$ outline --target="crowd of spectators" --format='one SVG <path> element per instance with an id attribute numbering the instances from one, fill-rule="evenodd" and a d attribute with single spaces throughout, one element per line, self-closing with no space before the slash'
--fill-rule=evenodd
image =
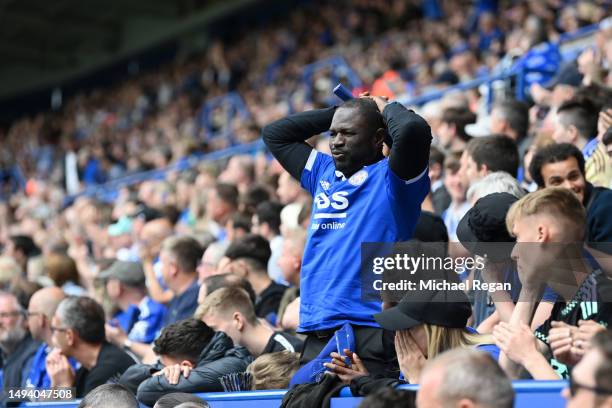
<path id="1" fill-rule="evenodd" d="M 364 399 L 363 406 L 512 406 L 515 397 L 509 379 L 570 379 L 565 395 L 571 406 L 611 404 L 612 283 L 612 24 L 608 1 L 516 1 L 439 2 L 355 0 L 346 8 L 335 2 L 317 0 L 264 27 L 239 28 L 232 38 L 214 39 L 206 51 L 117 85 L 72 97 L 61 110 L 18 120 L 2 132 L 0 211 L 0 359 L 3 387 L 73 387 L 83 407 L 134 407 L 140 402 L 157 407 L 207 407 L 193 392 L 288 388 L 291 379 L 326 372 Z M 555 64 L 554 73 L 536 69 L 526 79 L 528 100 L 519 101 L 503 91 L 487 113 L 485 99 L 476 89 L 453 93 L 415 109 L 427 122 L 433 139 L 428 159 L 429 194 L 424 198 L 413 241 L 444 243 L 440 257 L 486 256 L 484 270 L 465 270 L 455 282 L 509 283 L 512 289 L 490 293 L 472 290 L 452 296 L 438 291 L 416 301 L 410 295 L 384 303 L 371 318 L 384 330 L 376 342 L 393 358 L 383 363 L 385 375 L 371 371 L 376 362 L 355 332 L 356 351 L 334 346 L 321 360 L 299 354 L 314 342 L 300 333 L 300 323 L 314 306 L 301 300 L 301 288 L 313 288 L 311 270 L 304 271 L 315 203 L 304 182 L 264 151 L 169 171 L 162 178 L 121 187 L 112 203 L 77 194 L 85 188 L 137 172 L 186 162 L 189 156 L 260 138 L 260 129 L 289 114 L 329 105 L 332 73 L 327 69 L 302 79 L 303 65 L 340 54 L 364 84 L 353 91 L 400 100 L 539 59 Z M 213 126 L 204 126 L 197 112 L 206 100 L 236 90 L 245 101 L 249 115 L 226 120 L 223 109 L 213 111 Z M 592 22 L 601 24 L 576 61 L 561 61 L 552 41 Z M 329 155 L 327 134 L 313 134 L 307 144 Z M 421 383 L 419 393 L 390 388 L 405 383 Z M 317 329 L 322 349 L 334 331 Z M 322 302 L 317 308 L 333 310 L 343 305 Z M 3 393 L 0 404 L 13 405 Z"/>

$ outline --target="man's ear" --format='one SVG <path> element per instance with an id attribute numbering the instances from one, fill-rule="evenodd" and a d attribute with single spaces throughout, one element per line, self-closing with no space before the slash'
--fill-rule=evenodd
<path id="1" fill-rule="evenodd" d="M 235 312 L 232 316 L 232 321 L 238 331 L 242 331 L 244 328 L 245 324 L 245 320 L 241 313 L 239 312 Z"/>
<path id="2" fill-rule="evenodd" d="M 74 329 L 67 329 L 66 334 L 66 336 L 67 342 L 70 347 L 74 346 L 74 345 L 76 341 L 76 333 Z"/>
<path id="3" fill-rule="evenodd" d="M 574 125 L 569 125 L 567 128 L 568 133 L 569 131 L 570 137 L 570 143 L 575 144 L 579 137 L 579 132 L 576 126 Z"/>
<path id="4" fill-rule="evenodd" d="M 476 406 L 474 402 L 472 400 L 465 398 L 463 398 L 457 402 L 456 407 L 459 408 L 473 408 Z"/>
<path id="5" fill-rule="evenodd" d="M 180 362 L 181 367 L 182 366 L 187 366 L 191 368 L 194 368 L 194 363 L 188 360 L 184 360 Z"/>
<path id="6" fill-rule="evenodd" d="M 545 224 L 543 223 L 539 223 L 537 229 L 537 242 L 549 242 L 550 240 L 550 231 L 549 227 Z"/>
<path id="7" fill-rule="evenodd" d="M 481 175 L 483 177 L 490 173 L 487 165 L 486 164 L 482 164 L 479 168 L 477 168 L 479 175 Z"/>

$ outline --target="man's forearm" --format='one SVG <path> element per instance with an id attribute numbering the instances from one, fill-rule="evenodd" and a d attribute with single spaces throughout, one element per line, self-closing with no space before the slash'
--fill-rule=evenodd
<path id="1" fill-rule="evenodd" d="M 273 155 L 290 174 L 299 181 L 301 173 L 305 166 L 311 151 L 312 147 L 306 144 L 305 140 L 315 135 L 329 130 L 335 111 L 335 106 L 330 108 L 308 111 L 295 114 L 276 121 L 264 127 L 262 134 L 263 139 L 266 145 Z"/>
<path id="2" fill-rule="evenodd" d="M 393 141 L 389 157 L 389 165 L 396 175 L 405 180 L 409 180 L 419 175 L 426 169 L 429 159 L 429 152 L 432 139 L 430 127 L 424 119 L 412 111 L 407 109 L 399 103 L 390 103 L 384 108 L 383 113 L 388 132 Z"/>

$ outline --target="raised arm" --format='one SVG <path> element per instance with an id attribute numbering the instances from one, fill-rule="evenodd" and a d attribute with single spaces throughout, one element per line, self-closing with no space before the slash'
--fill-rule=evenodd
<path id="1" fill-rule="evenodd" d="M 273 155 L 281 164 L 295 179 L 300 180 L 302 172 L 312 151 L 312 147 L 305 143 L 305 140 L 313 136 L 328 130 L 330 126 L 336 107 L 326 108 L 327 109 L 312 110 L 291 115 L 282 119 L 276 121 L 264 127 L 262 134 L 263 139 L 266 145 Z"/>
<path id="2" fill-rule="evenodd" d="M 404 180 L 410 180 L 422 174 L 428 166 L 430 146 L 432 139 L 431 131 L 429 126 L 423 118 L 412 111 L 407 109 L 401 104 L 394 102 L 386 105 L 382 111 L 388 132 L 393 141 L 389 157 L 389 165 L 395 174 Z"/>

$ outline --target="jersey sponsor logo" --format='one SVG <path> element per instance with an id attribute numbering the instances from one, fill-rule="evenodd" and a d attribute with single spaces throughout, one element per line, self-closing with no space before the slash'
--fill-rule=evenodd
<path id="1" fill-rule="evenodd" d="M 351 185 L 358 186 L 364 183 L 368 176 L 368 174 L 366 170 L 360 170 L 349 178 L 348 181 Z"/>
<path id="2" fill-rule="evenodd" d="M 332 230 L 344 228 L 346 222 L 327 221 L 325 220 L 347 219 L 347 212 L 329 212 L 325 210 L 336 210 L 340 211 L 348 209 L 349 205 L 349 201 L 347 197 L 349 193 L 346 191 L 338 191 L 329 196 L 323 192 L 319 193 L 314 199 L 316 210 L 313 216 L 313 220 L 320 220 L 322 221 L 313 222 L 310 228 L 314 230 L 321 229 L 332 229 Z"/>

